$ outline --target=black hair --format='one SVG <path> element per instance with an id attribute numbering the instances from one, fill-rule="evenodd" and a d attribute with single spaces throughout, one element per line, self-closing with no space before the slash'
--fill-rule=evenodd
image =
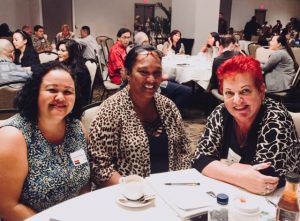
<path id="1" fill-rule="evenodd" d="M 125 59 L 124 67 L 125 66 L 126 70 L 127 69 L 129 76 L 132 71 L 132 69 L 135 64 L 137 56 L 143 51 L 152 52 L 152 51 L 156 53 L 161 61 L 162 59 L 162 52 L 156 49 L 154 46 L 150 45 L 139 45 L 135 46 L 130 50 Z"/>
<path id="2" fill-rule="evenodd" d="M 81 30 L 82 30 L 86 31 L 89 36 L 90 34 L 90 27 L 88 26 L 82 26 Z"/>
<path id="3" fill-rule="evenodd" d="M 175 52 L 175 54 L 179 53 L 180 47 L 181 49 L 181 32 L 178 30 L 173 30 L 170 34 L 169 36 L 172 42 L 172 48 Z M 175 47 L 173 44 L 173 36 L 179 33 L 180 34 L 180 38 L 178 42 L 177 42 Z"/>
<path id="4" fill-rule="evenodd" d="M 32 40 L 30 36 L 25 32 L 19 29 L 18 29 L 12 34 L 18 33 L 22 36 L 23 40 L 27 40 L 26 46 L 33 46 Z"/>
<path id="5" fill-rule="evenodd" d="M 56 49 L 59 50 L 59 46 L 62 44 L 65 44 L 66 48 L 67 52 L 68 50 L 69 58 L 65 61 L 63 61 L 63 63 L 72 69 L 76 74 L 76 67 L 77 67 L 82 64 L 84 64 L 83 58 L 82 53 L 83 55 L 83 51 L 81 45 L 74 40 L 70 39 L 65 39 L 57 43 Z"/>
<path id="6" fill-rule="evenodd" d="M 214 40 L 213 46 L 216 46 L 216 43 L 217 41 L 220 42 L 220 35 L 216 32 L 211 32 L 210 34 L 213 38 L 214 36 L 215 42 Z"/>
<path id="7" fill-rule="evenodd" d="M 78 91 L 75 76 L 68 67 L 57 61 L 50 61 L 52 62 L 45 63 L 35 66 L 32 76 L 28 79 L 19 93 L 15 99 L 15 103 L 20 113 L 20 115 L 26 118 L 32 122 L 37 122 L 38 112 L 38 101 L 40 86 L 44 77 L 48 73 L 53 70 L 63 70 L 69 73 L 73 80 L 75 85 L 75 95 L 76 97 L 74 106 L 72 110 L 67 117 L 75 118 L 76 119 L 80 119 L 82 112 L 82 108 Z"/>
<path id="8" fill-rule="evenodd" d="M 220 45 L 221 45 L 225 48 L 229 46 L 231 44 L 229 43 L 235 44 L 236 42 L 236 40 L 234 36 L 232 35 L 223 35 L 225 36 L 221 36 L 220 39 Z"/>
<path id="9" fill-rule="evenodd" d="M 285 36 L 286 35 L 282 35 L 282 34 L 278 36 L 277 41 L 279 43 L 286 49 L 288 53 L 291 57 L 292 58 L 294 63 L 294 68 L 296 72 L 299 66 L 296 60 L 293 52 L 289 45 L 287 40 Z"/>
<path id="10" fill-rule="evenodd" d="M 119 38 L 125 33 L 129 32 L 131 36 L 131 31 L 128 29 L 126 28 L 122 28 L 118 30 L 120 31 L 117 32 L 117 37 Z"/>
<path id="11" fill-rule="evenodd" d="M 36 32 L 40 29 L 44 29 L 44 27 L 40 25 L 35 25 L 34 28 L 34 32 Z"/>

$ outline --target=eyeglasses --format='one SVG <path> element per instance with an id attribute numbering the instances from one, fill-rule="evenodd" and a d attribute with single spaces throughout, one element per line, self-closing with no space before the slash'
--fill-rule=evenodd
<path id="1" fill-rule="evenodd" d="M 137 50 L 136 53 L 139 55 L 145 55 L 147 57 L 149 55 L 153 55 L 151 56 L 157 57 L 161 60 L 163 56 L 163 54 L 160 50 L 154 49 L 156 50 L 152 50 L 140 49 L 141 50 Z"/>

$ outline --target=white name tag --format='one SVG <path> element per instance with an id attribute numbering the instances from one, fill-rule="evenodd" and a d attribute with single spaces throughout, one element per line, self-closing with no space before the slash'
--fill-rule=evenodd
<path id="1" fill-rule="evenodd" d="M 229 148 L 228 152 L 227 159 L 226 159 L 223 161 L 221 162 L 224 162 L 229 166 L 233 164 L 234 163 L 236 163 L 240 162 L 241 158 L 241 156 L 236 153 L 230 148 Z"/>
<path id="2" fill-rule="evenodd" d="M 87 162 L 87 158 L 85 153 L 83 149 L 81 149 L 79 150 L 74 152 L 70 154 L 71 159 L 74 165 L 74 166 L 78 166 L 83 164 Z"/>

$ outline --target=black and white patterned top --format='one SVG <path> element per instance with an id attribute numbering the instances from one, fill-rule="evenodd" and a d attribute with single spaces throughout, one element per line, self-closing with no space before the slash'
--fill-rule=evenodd
<path id="1" fill-rule="evenodd" d="M 279 187 L 284 184 L 285 175 L 287 171 L 293 171 L 299 173 L 300 169 L 300 148 L 297 135 L 293 121 L 286 108 L 281 104 L 271 99 L 266 98 L 248 134 L 245 146 L 241 147 L 238 144 L 235 135 L 234 125 L 235 125 L 233 118 L 229 113 L 223 104 L 219 105 L 208 118 L 205 130 L 199 141 L 193 160 L 193 167 L 201 171 L 210 163 L 215 160 L 219 160 L 227 157 L 229 148 L 242 157 L 239 163 L 244 163 L 252 165 L 265 162 L 272 162 L 271 168 L 261 171 L 264 174 L 280 177 Z"/>
<path id="2" fill-rule="evenodd" d="M 20 202 L 26 205 L 37 212 L 39 212 L 66 200 L 78 195 L 81 188 L 89 182 L 90 174 L 90 169 L 88 161 L 80 165 L 75 166 L 71 159 L 70 154 L 78 150 L 83 149 L 87 157 L 87 142 L 81 127 L 79 120 L 66 119 L 66 131 L 64 141 L 59 145 L 55 145 L 47 141 L 43 136 L 37 125 L 30 122 L 18 114 L 8 125 L 18 128 L 23 134 L 27 145 L 28 169 L 28 173 L 23 185 L 23 189 L 20 198 Z"/>

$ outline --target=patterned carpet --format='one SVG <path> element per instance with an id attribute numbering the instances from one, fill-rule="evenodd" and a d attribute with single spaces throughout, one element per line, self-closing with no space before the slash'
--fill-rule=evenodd
<path id="1" fill-rule="evenodd" d="M 203 115 L 203 111 L 198 108 L 194 107 L 191 107 L 186 109 L 186 113 L 184 118 L 183 119 L 185 128 L 188 136 L 191 142 L 192 148 L 195 149 L 197 143 L 200 136 L 203 131 L 206 122 L 206 118 L 204 114 Z M 100 100 L 101 95 L 103 91 L 98 81 L 96 81 L 95 84 L 93 94 L 93 102 L 96 102 Z"/>

